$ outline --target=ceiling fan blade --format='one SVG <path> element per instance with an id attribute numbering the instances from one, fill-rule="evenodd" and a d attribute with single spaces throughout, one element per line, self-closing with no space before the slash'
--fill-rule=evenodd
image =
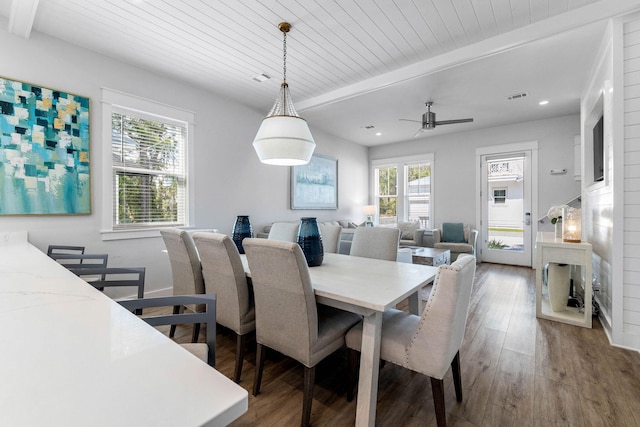
<path id="1" fill-rule="evenodd" d="M 422 123 L 421 121 L 408 119 L 397 119 L 400 121 L 407 121 L 411 122 Z"/>
<path id="2" fill-rule="evenodd" d="M 437 125 L 454 124 L 460 123 L 473 122 L 473 118 L 468 118 L 466 119 L 460 119 L 450 120 L 436 121 L 435 123 L 436 127 Z"/>
<path id="3" fill-rule="evenodd" d="M 413 135 L 413 139 L 414 138 L 418 136 L 424 132 L 426 130 L 423 128 L 421 128 L 416 131 L 417 132 Z"/>

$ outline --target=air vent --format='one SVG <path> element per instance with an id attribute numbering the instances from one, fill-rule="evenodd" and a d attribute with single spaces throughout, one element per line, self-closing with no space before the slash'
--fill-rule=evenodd
<path id="1" fill-rule="evenodd" d="M 260 73 L 262 74 L 258 74 L 252 78 L 254 80 L 261 83 L 271 78 L 270 76 L 264 73 Z"/>
<path id="2" fill-rule="evenodd" d="M 522 92 L 520 93 L 515 94 L 508 96 L 507 95 L 507 100 L 514 100 L 526 97 L 528 95 L 526 92 Z"/>

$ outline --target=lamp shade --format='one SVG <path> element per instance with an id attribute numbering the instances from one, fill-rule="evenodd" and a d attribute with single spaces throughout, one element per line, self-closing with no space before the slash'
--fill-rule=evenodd
<path id="1" fill-rule="evenodd" d="M 365 205 L 363 208 L 363 213 L 368 216 L 370 216 L 375 215 L 376 211 L 376 205 Z"/>
<path id="2" fill-rule="evenodd" d="M 306 121 L 302 118 L 297 116 L 283 115 L 281 116 L 268 116 L 264 118 L 254 140 L 253 145 L 256 152 L 261 162 L 273 165 L 288 165 L 290 166 L 308 164 L 316 146 Z"/>

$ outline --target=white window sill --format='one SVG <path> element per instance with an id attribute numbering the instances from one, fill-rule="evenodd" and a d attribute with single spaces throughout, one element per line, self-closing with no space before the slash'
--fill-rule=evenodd
<path id="1" fill-rule="evenodd" d="M 160 229 L 154 228 L 155 229 L 133 230 L 105 230 L 101 231 L 102 241 L 122 240 L 133 239 L 161 237 L 160 233 Z"/>

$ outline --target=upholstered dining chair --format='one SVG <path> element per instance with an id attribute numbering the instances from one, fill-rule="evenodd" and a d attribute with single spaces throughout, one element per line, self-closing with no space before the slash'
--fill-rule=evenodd
<path id="1" fill-rule="evenodd" d="M 145 308 L 152 308 L 182 306 L 194 304 L 205 307 L 201 312 L 195 313 L 185 313 L 159 314 L 141 317 L 140 318 L 152 326 L 172 325 L 183 324 L 206 324 L 206 343 L 189 343 L 181 344 L 185 349 L 213 367 L 215 367 L 216 329 L 216 295 L 207 295 L 199 294 L 197 295 L 186 295 L 125 300 L 117 301 L 123 306 L 129 310 L 134 311 L 138 314 Z"/>
<path id="2" fill-rule="evenodd" d="M 318 225 L 323 245 L 323 249 L 325 253 L 337 253 L 339 248 L 340 236 L 342 229 L 342 227 L 338 225 L 322 224 Z"/>
<path id="3" fill-rule="evenodd" d="M 300 246 L 294 243 L 263 239 L 244 239 L 244 245 L 251 274 L 255 297 L 257 354 L 256 369 L 253 391 L 254 396 L 259 394 L 265 357 L 266 347 L 271 348 L 304 364 L 304 384 L 302 418 L 302 425 L 307 426 L 310 422 L 315 376 L 315 366 L 326 357 L 344 345 L 344 334 L 360 320 L 360 316 L 331 307 L 316 304 L 315 297 L 310 278 L 308 266 Z"/>
<path id="4" fill-rule="evenodd" d="M 457 261 L 450 265 L 439 266 L 429 299 L 421 316 L 413 315 L 399 310 L 391 309 L 384 312 L 382 325 L 380 355 L 381 359 L 430 377 L 438 427 L 446 427 L 446 417 L 443 378 L 451 365 L 457 402 L 462 402 L 462 390 L 460 370 L 460 349 L 464 336 L 476 264 L 475 257 L 462 253 Z M 349 331 L 346 337 L 346 343 L 349 350 L 349 373 L 350 383 L 347 394 L 348 400 L 352 399 L 357 369 L 356 367 L 362 339 L 362 322 Z"/>
<path id="5" fill-rule="evenodd" d="M 192 235 L 200 257 L 205 285 L 206 294 L 216 294 L 218 303 L 217 308 L 217 323 L 232 330 L 236 335 L 236 360 L 234 374 L 234 381 L 240 383 L 246 343 L 246 339 L 249 333 L 255 331 L 255 310 L 253 302 L 253 292 L 250 287 L 244 271 L 240 255 L 236 246 L 229 236 L 223 234 L 197 232 Z"/>
<path id="6" fill-rule="evenodd" d="M 351 246 L 350 255 L 385 260 L 396 261 L 400 237 L 400 230 L 396 228 L 376 227 L 356 227 Z"/>
<path id="7" fill-rule="evenodd" d="M 297 242 L 297 235 L 299 227 L 299 223 L 293 222 L 276 222 L 272 224 L 272 225 L 268 235 L 268 239 L 272 240 L 276 240 L 290 242 Z"/>
<path id="8" fill-rule="evenodd" d="M 204 283 L 199 256 L 191 235 L 187 231 L 175 228 L 168 228 L 160 231 L 167 249 L 171 266 L 173 281 L 173 295 L 203 294 L 205 290 Z M 194 324 L 193 335 L 192 341 L 197 343 L 199 332 L 199 325 Z M 171 325 L 170 337 L 174 337 L 176 325 Z M 201 310 L 202 307 L 195 306 L 195 310 Z M 185 307 L 179 307 L 179 311 L 183 311 Z"/>

